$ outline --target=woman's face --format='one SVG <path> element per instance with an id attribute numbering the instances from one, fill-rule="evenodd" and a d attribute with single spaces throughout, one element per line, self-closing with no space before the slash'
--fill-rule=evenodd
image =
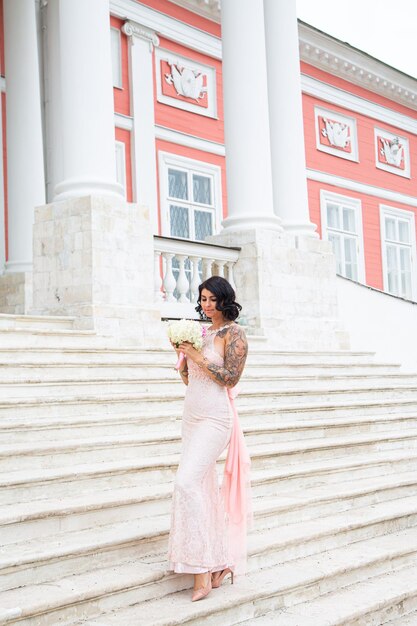
<path id="1" fill-rule="evenodd" d="M 205 314 L 208 318 L 212 318 L 216 313 L 220 313 L 220 311 L 217 311 L 216 306 L 217 299 L 215 295 L 211 292 L 204 288 L 201 293 L 201 306 Z"/>

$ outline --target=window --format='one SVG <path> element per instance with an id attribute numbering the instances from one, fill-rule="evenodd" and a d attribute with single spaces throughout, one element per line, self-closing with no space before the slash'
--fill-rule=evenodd
<path id="1" fill-rule="evenodd" d="M 121 51 L 121 41 L 120 30 L 112 27 L 111 29 L 111 50 L 112 66 L 113 86 L 117 88 L 122 88 L 122 74 Z"/>
<path id="2" fill-rule="evenodd" d="M 321 190 L 321 211 L 323 238 L 331 241 L 336 259 L 336 271 L 340 275 L 353 280 L 365 282 L 361 205 L 359 200 Z"/>
<path id="3" fill-rule="evenodd" d="M 217 231 L 221 216 L 220 191 L 220 167 L 174 155 L 163 153 L 160 156 L 161 200 L 161 207 L 163 234 L 168 236 L 196 241 L 202 241 Z"/>
<path id="4" fill-rule="evenodd" d="M 126 196 L 126 162 L 125 147 L 125 143 L 121 141 L 116 141 L 115 144 L 116 166 L 116 181 L 123 187 L 125 198 Z"/>
<path id="5" fill-rule="evenodd" d="M 410 299 L 415 299 L 416 295 L 415 275 L 416 249 L 414 214 L 410 211 L 402 210 L 386 206 L 381 206 L 381 231 L 383 266 L 384 282 L 384 289 L 391 294 Z"/>

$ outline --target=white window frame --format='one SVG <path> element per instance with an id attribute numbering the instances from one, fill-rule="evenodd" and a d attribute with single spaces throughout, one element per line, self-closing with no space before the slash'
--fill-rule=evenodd
<path id="1" fill-rule="evenodd" d="M 212 177 L 213 181 L 213 214 L 214 218 L 213 223 L 213 235 L 219 232 L 222 219 L 222 200 L 221 177 L 221 170 L 220 166 L 178 155 L 171 153 L 159 151 L 158 155 L 160 198 L 161 226 L 162 236 L 171 237 L 170 230 L 169 205 L 173 203 L 168 198 L 168 169 L 171 168 L 190 171 Z M 195 204 L 187 200 L 186 204 Z M 184 241 L 193 241 L 193 240 L 184 238 Z M 179 198 L 177 203 L 182 204 Z M 202 205 L 202 210 L 206 206 Z"/>
<path id="2" fill-rule="evenodd" d="M 115 27 L 111 27 L 111 45 L 112 67 L 112 75 L 113 87 L 120 89 L 124 88 L 123 87 L 122 80 L 122 65 L 121 42 L 121 34 L 120 29 Z M 116 65 L 117 69 L 117 74 L 115 77 L 113 70 Z M 117 46 L 114 45 L 114 42 L 117 37 Z"/>
<path id="3" fill-rule="evenodd" d="M 355 222 L 357 229 L 356 235 L 357 239 L 358 280 L 358 282 L 366 284 L 365 262 L 364 255 L 363 223 L 362 218 L 362 205 L 360 199 L 354 198 L 322 189 L 320 192 L 320 208 L 321 214 L 322 236 L 323 240 L 329 240 L 329 230 L 327 218 L 327 202 L 340 204 L 354 210 L 355 214 Z"/>
<path id="4" fill-rule="evenodd" d="M 125 199 L 127 196 L 127 192 L 126 169 L 126 145 L 123 141 L 117 140 L 115 142 L 116 175 L 116 181 L 123 187 Z"/>
<path id="5" fill-rule="evenodd" d="M 387 257 L 386 242 L 385 217 L 390 215 L 394 217 L 409 221 L 411 237 L 411 297 L 413 301 L 417 301 L 417 273 L 416 250 L 416 238 L 415 215 L 413 211 L 390 206 L 386 205 L 380 204 L 380 222 L 381 244 L 383 279 L 384 291 L 391 293 L 388 289 L 388 278 Z M 404 297 L 397 294 L 391 294 L 397 297 Z"/>

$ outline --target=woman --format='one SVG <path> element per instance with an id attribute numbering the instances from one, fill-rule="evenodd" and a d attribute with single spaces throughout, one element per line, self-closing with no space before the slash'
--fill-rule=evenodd
<path id="1" fill-rule="evenodd" d="M 203 348 L 200 353 L 188 341 L 180 344 L 177 352 L 183 352 L 186 357 L 180 370 L 181 379 L 187 385 L 182 424 L 182 454 L 176 477 L 173 497 L 169 551 L 170 568 L 176 572 L 194 574 L 194 590 L 192 602 L 206 597 L 213 587 L 219 587 L 225 575 L 230 573 L 232 578 L 239 559 L 244 558 L 246 535 L 246 517 L 249 509 L 246 490 L 250 482 L 244 470 L 249 468 L 250 461 L 246 451 L 230 391 L 240 379 L 247 355 L 247 343 L 244 330 L 234 322 L 242 308 L 235 300 L 235 291 L 224 278 L 213 276 L 200 285 L 197 310 L 211 320 L 211 325 L 206 331 Z M 223 494 L 219 490 L 215 463 L 230 441 L 227 463 L 228 473 L 223 484 Z M 240 544 L 231 548 L 228 536 L 235 521 L 232 538 Z"/>

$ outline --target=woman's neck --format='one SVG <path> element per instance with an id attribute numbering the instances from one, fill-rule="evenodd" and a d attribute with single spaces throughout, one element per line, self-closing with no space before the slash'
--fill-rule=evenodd
<path id="1" fill-rule="evenodd" d="M 232 323 L 231 320 L 228 320 L 224 318 L 223 318 L 219 320 L 211 320 L 212 329 L 215 330 L 220 328 L 230 323 Z"/>

